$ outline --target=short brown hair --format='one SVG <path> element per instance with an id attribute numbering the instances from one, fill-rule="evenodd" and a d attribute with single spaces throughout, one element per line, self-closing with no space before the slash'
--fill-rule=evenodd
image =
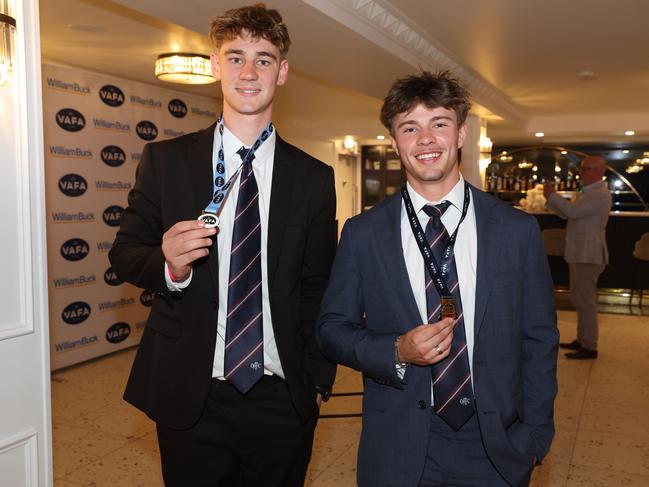
<path id="1" fill-rule="evenodd" d="M 467 89 L 462 86 L 458 80 L 452 77 L 449 71 L 444 71 L 434 74 L 428 71 L 424 71 L 418 75 L 413 75 L 399 79 L 393 84 L 384 101 L 380 115 L 382 124 L 392 133 L 392 122 L 397 115 L 409 112 L 418 105 L 422 104 L 431 109 L 441 107 L 454 110 L 456 114 L 458 127 L 465 123 L 471 104 L 469 100 L 470 94 Z"/>
<path id="2" fill-rule="evenodd" d="M 278 11 L 274 9 L 267 9 L 264 3 L 257 3 L 252 5 L 229 10 L 217 17 L 211 22 L 208 35 L 218 50 L 224 41 L 230 41 L 241 35 L 243 31 L 254 39 L 264 38 L 278 48 L 283 59 L 287 55 L 291 42 L 286 25 Z"/>

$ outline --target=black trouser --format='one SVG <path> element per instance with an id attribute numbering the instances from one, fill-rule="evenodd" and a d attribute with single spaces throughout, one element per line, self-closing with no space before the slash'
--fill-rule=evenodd
<path id="1" fill-rule="evenodd" d="M 187 430 L 173 430 L 158 424 L 157 428 L 164 480 L 166 487 L 302 487 L 311 453 L 313 435 L 317 420 L 314 404 L 314 418 L 306 424 L 302 423 L 293 406 L 285 382 L 277 376 L 265 376 L 244 396 L 225 381 L 213 380 L 206 408 L 197 424 Z"/>

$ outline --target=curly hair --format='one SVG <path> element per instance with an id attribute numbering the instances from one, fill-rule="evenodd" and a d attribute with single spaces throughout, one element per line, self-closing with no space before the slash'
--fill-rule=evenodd
<path id="1" fill-rule="evenodd" d="M 409 112 L 416 106 L 420 104 L 432 109 L 440 107 L 455 110 L 458 126 L 464 124 L 471 106 L 469 91 L 456 79 L 452 77 L 449 71 L 444 71 L 434 74 L 428 71 L 424 71 L 418 75 L 412 75 L 399 79 L 393 84 L 384 100 L 380 116 L 382 124 L 392 133 L 392 124 L 395 117 L 400 114 Z"/>
<path id="2" fill-rule="evenodd" d="M 211 22 L 208 35 L 218 50 L 225 41 L 233 40 L 244 32 L 255 40 L 262 38 L 270 42 L 278 48 L 282 57 L 286 57 L 291 43 L 287 28 L 281 16 L 277 10 L 267 8 L 262 2 L 252 5 L 229 10 L 217 17 Z"/>

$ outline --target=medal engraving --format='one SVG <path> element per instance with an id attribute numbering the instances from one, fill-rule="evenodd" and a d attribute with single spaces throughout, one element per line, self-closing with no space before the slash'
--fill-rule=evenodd
<path id="1" fill-rule="evenodd" d="M 213 228 L 218 227 L 219 223 L 219 218 L 216 214 L 207 212 L 204 212 L 196 219 L 205 223 L 205 228 Z"/>
<path id="2" fill-rule="evenodd" d="M 441 310 L 440 311 L 441 319 L 447 318 L 447 317 L 455 319 L 457 318 L 456 305 L 453 297 L 443 296 L 440 299 L 440 306 Z"/>

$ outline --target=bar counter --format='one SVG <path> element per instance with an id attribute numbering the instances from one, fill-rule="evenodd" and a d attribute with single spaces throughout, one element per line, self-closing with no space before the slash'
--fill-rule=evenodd
<path id="1" fill-rule="evenodd" d="M 631 212 L 611 211 L 609 217 L 606 232 L 609 255 L 609 264 L 600 277 L 598 284 L 598 288 L 621 289 L 630 289 L 635 282 L 636 289 L 640 283 L 645 289 L 649 289 L 649 272 L 646 272 L 648 265 L 641 265 L 632 255 L 635 243 L 643 233 L 649 232 L 649 212 Z M 549 255 L 548 257 L 555 286 L 569 286 L 569 273 L 568 266 L 562 256 Z M 550 212 L 529 212 L 536 217 L 542 230 L 556 228 L 565 228 L 567 221 Z"/>

